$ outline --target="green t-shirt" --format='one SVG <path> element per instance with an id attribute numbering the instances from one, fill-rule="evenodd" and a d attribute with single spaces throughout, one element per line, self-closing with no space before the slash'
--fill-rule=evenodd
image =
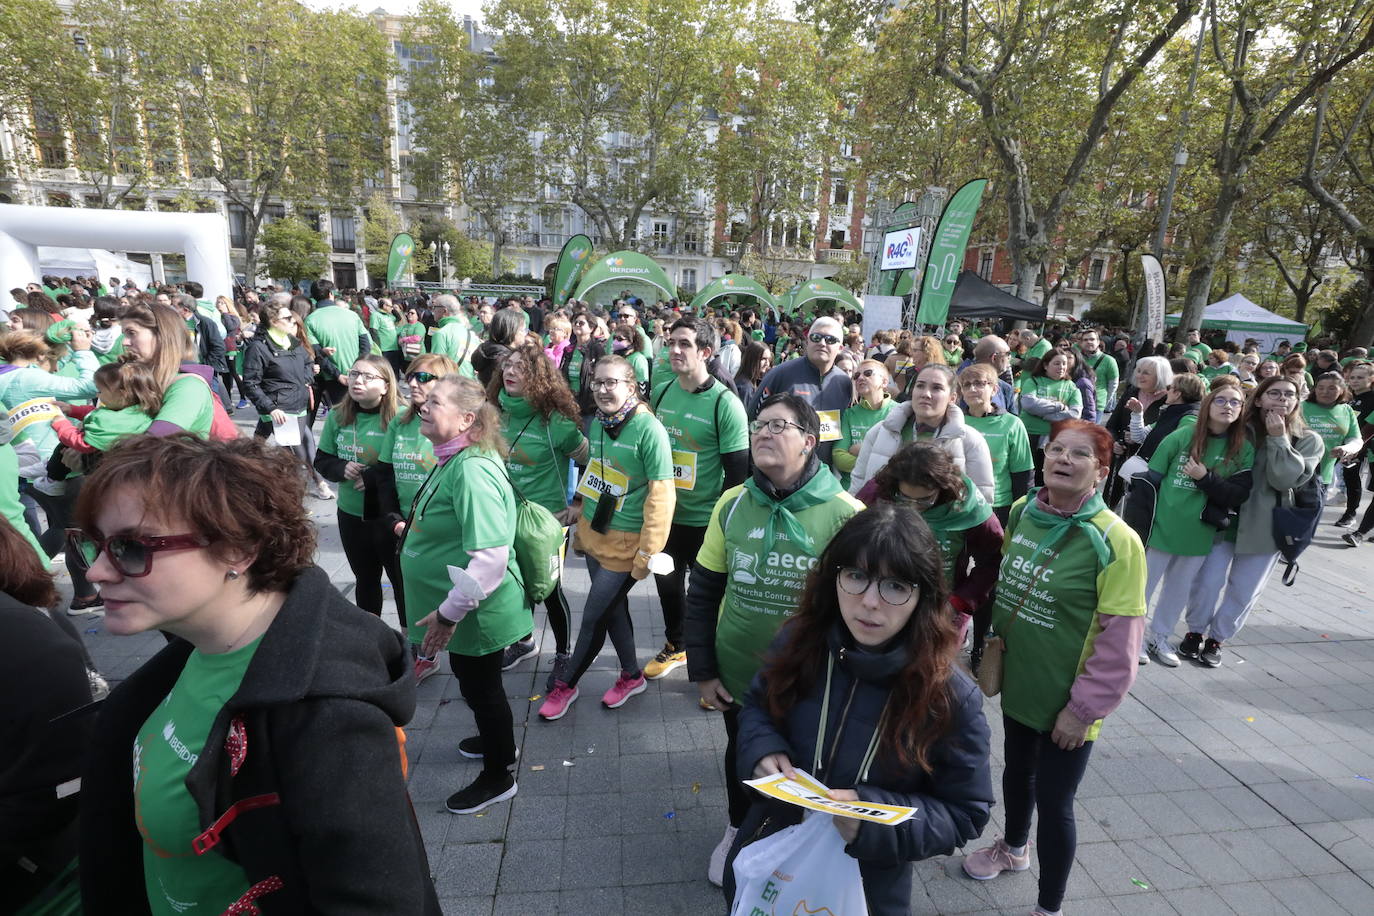
<path id="1" fill-rule="evenodd" d="M 1081 414 L 1082 406 L 1082 394 L 1071 379 L 1053 380 L 1043 376 L 1032 376 L 1024 373 L 1019 379 L 1019 396 L 1029 395 L 1057 400 L 1071 407 L 1077 407 Z M 1036 437 L 1050 433 L 1050 422 L 1028 412 L 1023 405 L 1019 414 L 1029 436 Z"/>
<path id="2" fill-rule="evenodd" d="M 425 352 L 426 346 L 427 327 L 422 323 L 416 322 L 397 326 L 397 344 L 407 361 Z M 418 338 L 418 340 L 404 342 L 400 339 L 407 337 Z"/>
<path id="3" fill-rule="evenodd" d="M 213 420 L 213 395 L 208 383 L 199 376 L 189 373 L 180 376 L 167 388 L 161 407 L 153 420 L 168 422 L 202 437 L 208 437 Z"/>
<path id="4" fill-rule="evenodd" d="M 331 357 L 341 376 L 346 374 L 359 357 L 360 351 L 359 337 L 368 335 L 360 317 L 344 305 L 336 304 L 317 306 L 307 317 L 305 323 L 311 339 L 318 347 L 332 347 L 335 351 Z"/>
<path id="5" fill-rule="evenodd" d="M 408 515 L 416 495 L 435 464 L 432 442 L 421 434 L 418 414 L 412 414 L 407 422 L 402 422 L 399 417 L 389 424 L 380 447 L 379 462 L 392 464 L 401 515 Z"/>
<path id="6" fill-rule="evenodd" d="M 967 531 L 984 523 L 992 514 L 992 507 L 988 504 L 972 481 L 965 475 L 963 479 L 965 497 L 957 502 L 934 506 L 921 511 L 922 516 L 930 528 L 939 546 L 943 560 L 943 569 L 946 585 L 952 590 L 960 583 L 966 570 L 955 567 L 964 549 Z"/>
<path id="7" fill-rule="evenodd" d="M 379 309 L 372 309 L 370 315 L 370 328 L 375 333 L 380 351 L 392 351 L 398 349 L 398 332 L 396 323 L 393 316 Z"/>
<path id="8" fill-rule="evenodd" d="M 134 406 L 116 410 L 100 406 L 87 415 L 82 423 L 81 429 L 84 440 L 90 446 L 100 451 L 107 451 L 124 438 L 146 432 L 152 421 L 141 407 Z"/>
<path id="9" fill-rule="evenodd" d="M 478 344 L 477 336 L 473 334 L 463 319 L 456 316 L 447 316 L 430 332 L 429 352 L 447 355 L 458 364 L 460 374 L 470 378 L 476 377 L 470 361 L 471 352 L 477 348 Z"/>
<path id="10" fill-rule="evenodd" d="M 1302 408 L 1304 419 L 1309 427 L 1320 436 L 1324 445 L 1324 452 L 1319 468 L 1321 481 L 1328 486 L 1333 483 L 1335 458 L 1332 450 L 1353 438 L 1360 438 L 1358 421 L 1352 408 L 1347 404 L 1336 404 L 1329 407 L 1324 407 L 1312 401 L 1303 401 Z"/>
<path id="11" fill-rule="evenodd" d="M 42 549 L 24 518 L 25 508 L 19 499 L 18 482 L 18 457 L 12 445 L 7 442 L 0 444 L 0 516 L 9 522 L 31 545 L 46 565 L 49 557 Z"/>
<path id="12" fill-rule="evenodd" d="M 118 361 L 124 352 L 125 348 L 123 335 L 120 335 L 115 338 L 114 342 L 108 351 L 101 352 L 91 348 L 99 364 L 103 365 Z"/>
<path id="13" fill-rule="evenodd" d="M 1042 336 L 1027 350 L 1024 359 L 1038 358 L 1043 359 L 1045 355 L 1050 351 L 1051 345 L 1047 338 Z"/>
<path id="14" fill-rule="evenodd" d="M 895 400 L 886 396 L 877 408 L 871 408 L 862 400 L 841 412 L 840 437 L 835 443 L 832 453 L 832 463 L 835 469 L 840 472 L 840 484 L 847 490 L 850 486 L 852 471 L 856 463 L 857 456 L 850 453 L 849 449 L 856 444 L 860 444 L 870 429 L 883 421 L 895 405 Z"/>
<path id="15" fill-rule="evenodd" d="M 1035 469 L 1027 431 L 1021 419 L 1017 415 L 1003 412 L 977 417 L 965 411 L 964 420 L 966 425 L 981 433 L 988 445 L 994 476 L 994 494 L 992 506 L 998 508 L 1012 505 L 1011 474 Z"/>
<path id="16" fill-rule="evenodd" d="M 675 380 L 675 376 L 672 370 L 670 361 L 671 353 L 666 341 L 660 348 L 652 363 L 650 378 L 651 387 L 656 390 L 663 382 Z"/>
<path id="17" fill-rule="evenodd" d="M 1145 552 L 1136 533 L 1105 507 L 1099 496 L 1092 496 L 1077 517 L 1097 530 L 1098 538 L 1078 526 L 1040 548 L 1062 520 L 1033 505 L 1035 490 L 1014 504 L 1004 538 L 1003 556 L 993 614 L 994 629 L 1006 640 L 1002 701 L 1003 713 L 1034 730 L 1050 732 L 1060 711 L 1067 705 L 1072 684 L 1093 652 L 1094 642 L 1103 627 L 1099 615 L 1144 616 Z M 1096 740 L 1101 724 L 1100 720 L 1090 727 L 1086 740 Z"/>
<path id="18" fill-rule="evenodd" d="M 1164 475 L 1160 485 L 1155 515 L 1148 546 L 1166 553 L 1182 556 L 1203 556 L 1210 553 L 1221 532 L 1199 518 L 1208 501 L 1206 495 L 1182 469 L 1187 462 L 1196 423 L 1176 429 L 1162 440 L 1149 462 L 1149 469 Z M 1254 462 L 1254 448 L 1247 440 L 1233 461 L 1224 461 L 1227 444 L 1226 436 L 1209 436 L 1203 452 L 1202 464 L 1223 478 L 1252 467 Z"/>
<path id="19" fill-rule="evenodd" d="M 618 437 L 612 438 L 599 421 L 593 421 L 591 430 L 589 464 L 577 491 L 583 496 L 582 517 L 589 525 L 594 516 L 599 492 L 611 492 L 621 497 L 608 525 L 609 530 L 636 532 L 643 528 L 643 508 L 649 481 L 674 479 L 671 444 L 667 432 L 648 409 L 640 410 L 623 423 Z"/>
<path id="20" fill-rule="evenodd" d="M 823 469 L 812 479 L 828 477 L 836 491 L 829 499 L 795 513 L 798 521 L 813 540 L 809 547 L 780 537 L 765 555 L 764 532 L 768 524 L 771 506 L 761 504 L 743 484 L 725 491 L 715 505 L 697 561 L 704 569 L 728 575 L 716 630 L 717 663 L 723 685 L 734 697 L 743 697 L 779 627 L 798 609 L 808 576 L 835 533 L 864 506 L 838 487 L 838 482 Z"/>
<path id="21" fill-rule="evenodd" d="M 223 913 L 247 891 L 250 883 L 243 867 L 216 853 L 196 855 L 191 843 L 202 831 L 199 808 L 186 787 L 186 780 L 205 746 L 212 726 L 227 701 L 236 693 L 261 639 L 228 653 L 210 655 L 193 650 L 172 689 L 141 726 L 133 744 L 135 821 L 143 842 L 143 861 L 146 895 L 154 916 L 182 916 L 186 913 Z"/>
<path id="22" fill-rule="evenodd" d="M 1084 362 L 1093 372 L 1095 376 L 1096 404 L 1098 412 L 1104 413 L 1119 384 L 1119 367 L 1116 360 L 1110 354 L 1100 351 L 1093 356 L 1080 355 Z M 1096 417 L 1087 419 L 1096 420 Z"/>
<path id="23" fill-rule="evenodd" d="M 581 375 L 585 360 L 585 352 L 579 347 L 575 347 L 568 363 L 568 372 L 569 386 L 575 397 L 581 389 Z"/>
<path id="24" fill-rule="evenodd" d="M 627 351 L 626 358 L 634 370 L 635 378 L 636 382 L 643 385 L 649 382 L 650 374 L 650 370 L 648 358 L 642 353 L 636 350 Z"/>
<path id="25" fill-rule="evenodd" d="M 723 454 L 748 450 L 747 417 L 740 399 L 717 380 L 711 379 L 707 390 L 696 393 L 684 391 L 675 378 L 656 387 L 650 400 L 656 415 L 670 437 L 676 497 L 673 523 L 693 527 L 704 527 L 709 523 L 712 511 L 724 487 Z"/>
<path id="26" fill-rule="evenodd" d="M 474 551 L 514 544 L 517 505 L 498 456 L 467 447 L 435 471 L 417 496 L 416 510 L 401 545 L 400 558 L 410 620 L 418 621 L 442 604 L 453 586 L 447 567 L 466 568 Z M 514 553 L 511 549 L 503 582 L 459 622 L 446 649 L 461 655 L 480 656 L 504 647 L 530 633 L 531 619 Z M 412 622 L 409 628 L 410 642 L 419 643 L 426 631 Z"/>
<path id="27" fill-rule="evenodd" d="M 340 426 L 338 416 L 338 408 L 329 411 L 321 432 L 318 449 L 336 457 L 370 466 L 375 465 L 380 459 L 387 431 L 383 428 L 379 412 L 356 409 L 354 423 L 348 426 Z M 352 481 L 343 480 L 338 487 L 338 510 L 360 518 L 364 515 L 364 492 L 355 489 Z"/>
<path id="28" fill-rule="evenodd" d="M 501 390 L 499 396 L 502 412 L 502 434 L 511 447 L 505 464 L 514 484 L 526 498 L 555 513 L 567 509 L 568 457 L 585 441 L 579 425 L 556 411 L 547 420 L 537 415 L 528 401 L 521 397 L 514 397 Z"/>

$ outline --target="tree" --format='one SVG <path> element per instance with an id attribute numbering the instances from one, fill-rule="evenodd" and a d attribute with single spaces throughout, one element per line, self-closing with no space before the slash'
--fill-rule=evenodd
<path id="1" fill-rule="evenodd" d="M 747 7 L 745 0 L 497 0 L 488 11 L 488 24 L 497 31 L 498 85 L 506 85 L 525 128 L 541 130 L 543 179 L 585 213 L 602 245 L 612 250 L 631 246 L 638 236 L 639 219 L 648 207 L 681 210 L 706 176 L 707 136 L 712 127 L 710 102 L 725 59 L 724 48 Z"/>
<path id="2" fill-rule="evenodd" d="M 1209 37 L 1212 65 L 1225 75 L 1231 89 L 1225 121 L 1212 162 L 1219 182 L 1206 234 L 1194 250 L 1180 327 L 1197 327 L 1212 292 L 1214 273 L 1226 258 L 1228 240 L 1237 209 L 1247 192 L 1252 166 L 1267 152 L 1295 115 L 1311 103 L 1315 95 L 1374 46 L 1374 0 L 1310 0 L 1297 4 L 1272 4 L 1251 0 L 1235 0 L 1230 7 L 1213 1 Z"/>
<path id="3" fill-rule="evenodd" d="M 327 268 L 330 251 L 322 233 L 311 229 L 300 217 L 290 216 L 270 222 L 262 231 L 262 242 L 266 256 L 264 267 L 270 277 L 294 281 L 321 277 Z"/>
<path id="4" fill-rule="evenodd" d="M 374 286 L 385 284 L 391 245 L 396 235 L 402 232 L 408 232 L 418 241 L 411 257 L 412 273 L 417 276 L 427 271 L 432 265 L 429 250 L 418 244 L 419 234 L 417 227 L 403 225 L 401 217 L 381 193 L 372 193 L 365 204 L 362 231 L 363 248 L 366 253 L 365 263 L 369 278 Z"/>
<path id="5" fill-rule="evenodd" d="M 256 241 L 270 203 L 281 200 L 351 204 L 364 183 L 383 174 L 388 157 L 387 81 L 394 67 L 387 39 L 371 21 L 352 12 L 315 12 L 291 0 L 255 0 L 250 5 L 233 0 L 189 0 L 162 30 L 159 50 L 177 57 L 184 134 L 193 174 L 213 179 L 231 203 L 245 211 L 246 275 L 256 277 Z"/>

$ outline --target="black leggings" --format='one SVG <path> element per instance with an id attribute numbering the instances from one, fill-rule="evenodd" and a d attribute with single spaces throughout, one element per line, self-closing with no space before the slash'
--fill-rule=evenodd
<path id="1" fill-rule="evenodd" d="M 1077 841 L 1074 808 L 1075 795 L 1087 765 L 1094 742 L 1087 742 L 1077 749 L 1068 752 L 1056 746 L 1048 732 L 1039 732 L 1004 715 L 1004 754 L 1003 793 L 1005 808 L 1005 843 L 1015 847 L 1026 846 L 1033 813 L 1038 811 L 1036 846 L 1040 870 L 1038 906 L 1052 913 L 1060 908 L 1075 855 Z"/>
<path id="2" fill-rule="evenodd" d="M 1363 495 L 1362 478 L 1364 461 L 1358 461 L 1352 465 L 1343 467 L 1342 474 L 1347 496 L 1346 513 L 1353 515 L 1357 513 Z"/>
<path id="3" fill-rule="evenodd" d="M 37 502 L 47 518 L 47 528 L 38 539 L 45 553 L 50 557 L 65 550 L 65 564 L 72 581 L 74 598 L 89 598 L 97 593 L 97 589 L 87 581 L 84 568 L 74 561 L 72 550 L 65 548 L 65 529 L 72 524 L 72 516 L 83 478 L 78 476 L 66 481 L 64 495 L 52 496 L 30 486 L 25 491 Z"/>
<path id="4" fill-rule="evenodd" d="M 404 603 L 404 593 L 397 549 L 397 538 L 384 519 L 367 520 L 340 510 L 337 514 L 339 533 L 345 555 L 356 581 L 354 603 L 365 611 L 380 616 L 383 603 L 381 576 L 384 569 L 393 588 L 400 625 L 403 631 L 407 625 Z M 343 485 L 352 485 L 347 480 Z"/>
<path id="5" fill-rule="evenodd" d="M 561 577 L 554 589 L 543 603 L 546 610 L 548 622 L 555 639 L 555 651 L 559 654 L 567 654 L 570 650 L 570 613 L 562 587 Z"/>
<path id="6" fill-rule="evenodd" d="M 684 645 L 683 627 L 687 573 L 700 550 L 707 528 L 672 524 L 664 551 L 674 559 L 674 571 L 666 575 L 655 575 L 655 582 L 663 614 L 666 642 L 681 650 Z"/>
<path id="7" fill-rule="evenodd" d="M 737 762 L 740 706 L 733 706 L 722 711 L 727 737 L 724 762 L 724 776 L 727 799 L 729 824 L 737 829 L 742 824 L 751 804 L 750 791 L 741 780 L 738 774 Z"/>
<path id="8" fill-rule="evenodd" d="M 237 384 L 239 392 L 239 398 L 244 401 L 246 397 L 241 379 L 232 368 L 220 374 L 225 391 L 232 403 L 233 397 L 234 385 Z M 232 367 L 233 360 L 232 355 L 228 358 Z"/>
<path id="9" fill-rule="evenodd" d="M 515 746 L 513 730 L 513 716 L 504 688 L 502 676 L 503 648 L 484 655 L 472 656 L 449 652 L 450 666 L 457 679 L 460 692 L 473 714 L 483 749 L 483 772 L 499 775 L 508 773 L 515 762 Z"/>
<path id="10" fill-rule="evenodd" d="M 591 575 L 591 582 L 581 622 L 578 640 L 570 665 L 568 685 L 575 686 L 596 658 L 609 635 L 620 663 L 622 674 L 639 674 L 639 669 L 635 655 L 633 632 L 628 606 L 628 595 L 636 581 L 629 572 L 621 573 L 603 568 L 590 553 L 586 555 L 588 569 Z"/>

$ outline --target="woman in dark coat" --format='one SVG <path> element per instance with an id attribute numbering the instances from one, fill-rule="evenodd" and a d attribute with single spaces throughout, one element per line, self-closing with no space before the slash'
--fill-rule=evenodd
<path id="1" fill-rule="evenodd" d="M 882 502 L 850 519 L 835 535 L 816 566 L 798 614 L 783 625 L 750 689 L 740 716 L 738 775 L 747 780 L 801 767 L 832 789 L 831 798 L 917 807 L 920 814 L 894 827 L 836 817 L 835 828 L 846 842 L 845 852 L 859 862 L 869 914 L 909 914 L 915 861 L 946 854 L 982 833 L 994 798 L 989 757 L 989 730 L 982 711 L 982 697 L 973 681 L 953 664 L 959 645 L 956 626 L 946 607 L 940 553 L 932 532 L 916 511 Z M 731 860 L 743 846 L 800 821 L 804 809 L 759 797 L 739 830 Z M 733 867 L 726 865 L 726 895 L 733 899 Z"/>

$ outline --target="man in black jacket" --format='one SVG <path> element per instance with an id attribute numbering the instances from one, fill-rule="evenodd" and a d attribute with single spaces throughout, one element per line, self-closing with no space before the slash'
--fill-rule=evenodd
<path id="1" fill-rule="evenodd" d="M 210 367 L 214 375 L 212 387 L 227 411 L 232 411 L 232 404 L 220 381 L 220 376 L 228 371 L 224 338 L 216 323 L 198 311 L 195 298 L 188 294 L 181 294 L 176 297 L 176 304 L 196 344 L 200 364 Z"/>

